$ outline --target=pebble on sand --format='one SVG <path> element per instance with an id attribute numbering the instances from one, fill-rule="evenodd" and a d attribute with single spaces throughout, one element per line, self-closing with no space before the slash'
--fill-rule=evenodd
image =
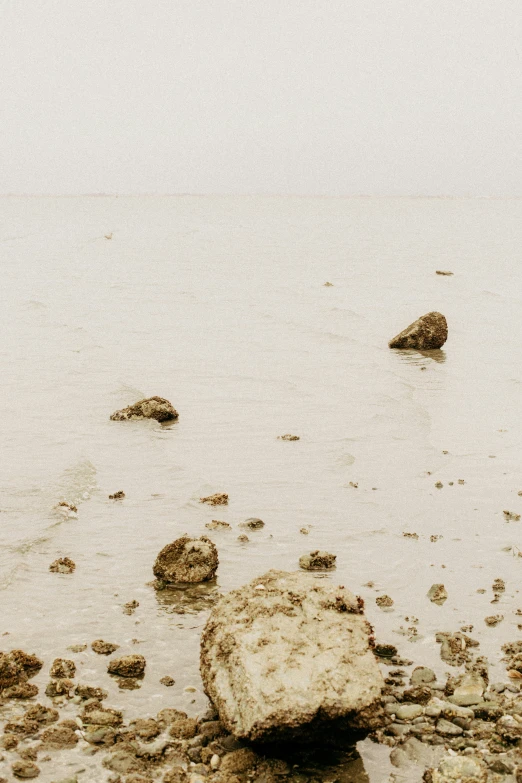
<path id="1" fill-rule="evenodd" d="M 446 341 L 448 336 L 448 330 L 446 318 L 439 312 L 433 311 L 422 316 L 389 341 L 389 347 L 393 349 L 404 349 L 427 350 L 440 349 Z"/>

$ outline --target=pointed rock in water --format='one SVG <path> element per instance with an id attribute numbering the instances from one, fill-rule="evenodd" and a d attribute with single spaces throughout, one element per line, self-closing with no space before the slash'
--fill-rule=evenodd
<path id="1" fill-rule="evenodd" d="M 389 342 L 389 348 L 404 349 L 429 350 L 441 348 L 447 340 L 448 334 L 448 330 L 446 318 L 439 312 L 433 311 L 421 317 L 406 328 Z"/>
<path id="2" fill-rule="evenodd" d="M 161 422 L 177 419 L 179 414 L 168 400 L 157 396 L 140 400 L 140 401 L 121 410 L 114 412 L 109 418 L 114 421 L 122 421 L 132 419 L 139 419 L 143 418 L 154 419 Z"/>
<path id="3" fill-rule="evenodd" d="M 219 563 L 217 549 L 211 540 L 205 536 L 196 539 L 184 536 L 165 546 L 158 555 L 153 567 L 154 574 L 157 578 L 169 583 L 194 583 L 208 581 L 214 577 Z"/>
<path id="4" fill-rule="evenodd" d="M 384 718 L 381 697 L 384 681 L 372 649 L 371 629 L 363 614 L 361 600 L 344 588 L 301 572 L 294 573 L 271 571 L 221 598 L 212 610 L 202 636 L 200 666 L 205 691 L 215 706 L 226 729 L 238 738 L 254 741 L 310 740 L 322 741 L 336 729 L 358 738 L 381 726 Z"/>

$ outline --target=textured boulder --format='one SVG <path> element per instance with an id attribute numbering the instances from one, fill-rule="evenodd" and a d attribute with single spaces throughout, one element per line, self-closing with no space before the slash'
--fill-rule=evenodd
<path id="1" fill-rule="evenodd" d="M 433 311 L 421 317 L 406 328 L 389 342 L 389 348 L 404 349 L 429 350 L 441 348 L 447 340 L 448 334 L 448 330 L 446 318 L 439 312 Z"/>
<path id="2" fill-rule="evenodd" d="M 205 536 L 196 539 L 184 536 L 163 548 L 158 555 L 153 567 L 154 574 L 157 578 L 170 583 L 195 583 L 207 581 L 214 577 L 218 566 L 218 552 L 212 541 Z"/>
<path id="3" fill-rule="evenodd" d="M 487 767 L 482 759 L 472 756 L 447 756 L 442 759 L 437 769 L 426 770 L 423 779 L 426 783 L 485 783 L 488 777 L 487 772 Z"/>
<path id="4" fill-rule="evenodd" d="M 316 550 L 308 554 L 301 556 L 299 560 L 299 566 L 304 570 L 312 571 L 315 570 L 329 570 L 335 568 L 336 556 L 325 551 Z"/>
<path id="5" fill-rule="evenodd" d="M 23 685 L 29 679 L 36 675 L 43 665 L 43 662 L 34 655 L 26 653 L 22 650 L 17 649 L 8 653 L 0 652 L 0 692 L 6 689 L 15 686 Z"/>
<path id="6" fill-rule="evenodd" d="M 263 742 L 286 740 L 320 740 L 330 736 L 333 729 L 341 729 L 344 736 L 359 737 L 380 726 L 383 718 L 381 692 L 384 682 L 372 650 L 372 630 L 362 612 L 362 602 L 346 589 L 304 573 L 270 572 L 221 598 L 212 611 L 202 636 L 200 666 L 205 691 L 214 704 L 226 729 L 239 738 Z"/>
<path id="7" fill-rule="evenodd" d="M 140 401 L 121 410 L 114 412 L 109 418 L 114 421 L 122 421 L 132 419 L 139 419 L 143 418 L 154 419 L 161 422 L 177 419 L 179 415 L 170 402 L 162 397 L 155 396 Z"/>

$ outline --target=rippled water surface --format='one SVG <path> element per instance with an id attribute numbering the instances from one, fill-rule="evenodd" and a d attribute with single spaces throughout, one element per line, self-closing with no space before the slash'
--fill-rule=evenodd
<path id="1" fill-rule="evenodd" d="M 403 656 L 446 673 L 433 635 L 469 624 L 498 676 L 503 676 L 500 645 L 520 637 L 522 522 L 506 522 L 503 510 L 522 513 L 522 363 L 522 201 L 465 200 L 146 197 L 1 198 L 0 250 L 3 338 L 0 347 L 0 618 L 1 650 L 22 647 L 46 660 L 35 682 L 44 690 L 53 657 L 74 657 L 81 681 L 109 688 L 111 706 L 122 708 L 128 717 L 151 715 L 168 705 L 196 714 L 207 708 L 198 671 L 199 638 L 213 590 L 194 601 L 176 591 L 157 593 L 149 586 L 154 558 L 162 546 L 183 534 L 201 535 L 212 518 L 228 521 L 233 530 L 208 533 L 219 549 L 218 591 L 226 591 L 271 568 L 295 570 L 300 555 L 319 547 L 337 554 L 337 570 L 331 577 L 363 596 L 378 639 L 396 644 Z M 66 647 L 100 638 L 120 644 L 120 653 L 139 652 L 147 657 L 147 674 L 139 691 L 120 691 L 106 673 L 107 659 L 88 650 L 73 656 Z M 430 354 L 390 351 L 386 341 L 418 316 L 439 309 L 449 320 L 449 340 L 441 351 Z M 175 424 L 109 421 L 112 411 L 154 393 L 169 398 L 181 414 Z M 266 527 L 240 544 L 238 523 L 251 516 L 263 518 Z M 49 573 L 49 563 L 66 555 L 77 563 L 73 576 Z M 199 503 L 200 496 L 219 491 L 229 492 L 230 505 L 213 509 Z M 440 607 L 425 598 L 430 585 L 443 581 L 450 598 Z M 383 780 L 384 768 L 369 752 L 364 764 L 372 782 Z M 499 603 L 491 605 L 493 581 L 500 576 L 507 584 Z M 54 508 L 62 499 L 78 506 L 77 516 L 65 517 Z M 374 599 L 385 592 L 395 600 L 392 611 L 379 610 Z M 133 599 L 140 603 L 134 615 L 123 614 L 122 605 Z M 505 616 L 495 629 L 483 623 L 491 613 Z M 171 689 L 158 684 L 165 674 L 177 680 Z M 127 494 L 121 503 L 107 499 L 117 489 Z M 285 432 L 300 435 L 299 442 L 278 440 Z M 454 276 L 436 276 L 435 270 L 453 270 Z M 41 780 L 53 780 L 49 765 Z"/>

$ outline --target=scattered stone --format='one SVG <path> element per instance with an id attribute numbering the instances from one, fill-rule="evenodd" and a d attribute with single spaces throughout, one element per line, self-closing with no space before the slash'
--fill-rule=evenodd
<path id="1" fill-rule="evenodd" d="M 125 498 L 125 492 L 123 491 L 117 491 L 116 493 L 109 495 L 109 499 L 114 500 L 120 500 Z"/>
<path id="2" fill-rule="evenodd" d="M 77 727 L 75 723 L 73 728 L 69 725 L 59 724 L 56 726 L 50 727 L 43 732 L 41 739 L 43 748 L 50 749 L 54 749 L 73 748 L 78 742 L 78 737 L 76 733 Z"/>
<path id="3" fill-rule="evenodd" d="M 452 722 L 447 720 L 441 717 L 437 722 L 436 726 L 436 730 L 440 735 L 449 737 L 461 735 L 463 733 L 463 729 Z"/>
<path id="4" fill-rule="evenodd" d="M 250 540 L 246 534 L 240 534 L 237 539 L 238 542 L 243 543 L 248 543 Z"/>
<path id="5" fill-rule="evenodd" d="M 60 501 L 55 508 L 55 509 L 67 517 L 75 516 L 77 514 L 78 510 L 76 505 L 69 503 L 65 501 Z"/>
<path id="6" fill-rule="evenodd" d="M 83 652 L 87 650 L 87 644 L 82 644 L 78 645 L 72 645 L 66 648 L 70 651 L 74 653 L 79 653 Z"/>
<path id="7" fill-rule="evenodd" d="M 135 611 L 138 606 L 139 606 L 139 602 L 135 600 L 132 600 L 123 605 L 123 613 L 127 615 L 132 615 Z"/>
<path id="8" fill-rule="evenodd" d="M 439 489 L 443 488 L 443 483 L 439 481 L 438 480 L 435 484 L 435 487 Z"/>
<path id="9" fill-rule="evenodd" d="M 198 729 L 198 725 L 196 720 L 188 717 L 185 713 L 180 713 L 175 719 L 170 722 L 169 735 L 176 739 L 184 739 L 186 740 L 191 739 L 196 736 Z"/>
<path id="10" fill-rule="evenodd" d="M 408 538 L 412 539 L 417 540 L 419 539 L 419 535 L 415 532 L 403 532 L 402 536 Z"/>
<path id="11" fill-rule="evenodd" d="M 399 704 L 394 710 L 397 719 L 402 720 L 410 721 L 424 714 L 424 708 L 419 704 Z"/>
<path id="12" fill-rule="evenodd" d="M 74 661 L 68 659 L 56 658 L 50 668 L 50 676 L 54 678 L 65 678 L 69 679 L 75 677 L 76 667 Z"/>
<path id="13" fill-rule="evenodd" d="M 171 677 L 167 675 L 163 677 L 162 677 L 159 682 L 163 685 L 167 687 L 171 687 L 175 684 L 175 680 Z"/>
<path id="14" fill-rule="evenodd" d="M 371 630 L 362 613 L 362 601 L 345 589 L 300 573 L 271 571 L 249 584 L 222 597 L 213 609 L 203 633 L 201 647 L 201 673 L 206 693 L 218 710 L 224 727 L 237 737 L 255 740 L 305 736 L 310 733 L 331 732 L 333 721 L 337 721 L 349 732 L 362 735 L 382 724 L 381 692 L 384 684 L 379 668 L 371 649 Z"/>
<path id="15" fill-rule="evenodd" d="M 179 415 L 170 402 L 163 398 L 156 396 L 139 401 L 121 410 L 116 411 L 110 416 L 110 420 L 115 421 L 121 421 L 135 419 L 154 419 L 161 422 L 177 419 Z"/>
<path id="16" fill-rule="evenodd" d="M 300 436 L 293 435 L 288 433 L 281 436 L 278 436 L 278 440 L 279 439 L 286 441 L 296 441 L 300 440 Z"/>
<path id="17" fill-rule="evenodd" d="M 169 583 L 197 583 L 210 580 L 215 576 L 219 563 L 217 549 L 211 540 L 204 535 L 198 539 L 183 536 L 162 549 L 158 555 L 153 567 L 154 574 L 157 578 Z"/>
<path id="18" fill-rule="evenodd" d="M 448 330 L 446 318 L 440 313 L 433 311 L 421 317 L 411 324 L 389 342 L 389 348 L 425 350 L 440 349 L 446 341 L 448 336 Z"/>
<path id="19" fill-rule="evenodd" d="M 323 284 L 325 288 L 326 287 L 333 287 L 333 284 L 330 282 L 328 281 Z"/>
<path id="20" fill-rule="evenodd" d="M 380 608 L 384 608 L 393 607 L 394 603 L 393 599 L 387 595 L 376 596 L 375 602 Z"/>
<path id="21" fill-rule="evenodd" d="M 430 542 L 434 543 L 441 539 L 444 536 L 440 535 L 430 535 Z"/>
<path id="22" fill-rule="evenodd" d="M 440 632 L 436 634 L 436 641 L 441 644 L 440 656 L 443 661 L 453 666 L 460 666 L 471 658 L 470 648 L 479 646 L 479 643 L 468 636 L 460 632 L 451 633 L 447 632 Z"/>
<path id="23" fill-rule="evenodd" d="M 382 658 L 388 659 L 392 658 L 397 655 L 398 651 L 394 645 L 380 643 L 382 644 L 376 644 L 374 648 L 374 653 L 377 657 Z"/>
<path id="24" fill-rule="evenodd" d="M 450 271 L 436 270 L 436 274 L 438 275 L 445 276 L 453 276 L 454 273 Z"/>
<path id="25" fill-rule="evenodd" d="M 108 668 L 108 672 L 122 677 L 129 677 L 131 678 L 138 677 L 144 674 L 146 663 L 144 656 L 137 654 L 133 654 L 113 659 L 109 662 Z"/>
<path id="26" fill-rule="evenodd" d="M 265 524 L 261 519 L 257 518 L 249 518 L 240 524 L 241 527 L 245 527 L 251 530 L 258 530 L 264 528 Z"/>
<path id="27" fill-rule="evenodd" d="M 521 517 L 521 515 L 507 510 L 502 511 L 507 522 L 514 521 L 520 521 Z"/>
<path id="28" fill-rule="evenodd" d="M 305 526 L 307 527 L 302 527 L 299 532 L 304 535 L 308 535 L 310 532 L 310 526 Z"/>
<path id="29" fill-rule="evenodd" d="M 12 771 L 15 777 L 23 779 L 35 778 L 40 774 L 40 770 L 38 766 L 33 762 L 29 761 L 21 761 L 15 761 L 11 766 Z"/>
<path id="30" fill-rule="evenodd" d="M 49 569 L 52 572 L 58 573 L 69 574 L 73 573 L 76 567 L 76 563 L 67 557 L 64 558 L 60 558 L 54 561 L 50 564 Z"/>
<path id="31" fill-rule="evenodd" d="M 93 699 L 97 701 L 103 701 L 108 695 L 107 691 L 103 690 L 103 689 L 83 684 L 77 684 L 75 691 L 76 695 L 83 700 L 88 700 Z"/>
<path id="32" fill-rule="evenodd" d="M 496 578 L 498 579 L 495 579 L 492 586 L 492 590 L 496 593 L 500 592 L 504 592 L 506 588 L 504 580 L 500 578 Z"/>
<path id="33" fill-rule="evenodd" d="M 436 604 L 441 605 L 447 600 L 448 596 L 447 592 L 443 584 L 433 584 L 429 590 L 427 596 L 431 602 Z"/>
<path id="34" fill-rule="evenodd" d="M 222 758 L 220 768 L 221 773 L 231 775 L 237 775 L 245 772 L 254 766 L 259 757 L 249 748 L 243 748 L 227 754 Z"/>
<path id="35" fill-rule="evenodd" d="M 336 556 L 325 551 L 315 550 L 309 554 L 301 556 L 299 559 L 299 566 L 304 570 L 310 571 L 319 570 L 330 570 L 335 568 L 336 560 Z"/>
<path id="36" fill-rule="evenodd" d="M 213 520 L 210 522 L 206 523 L 205 528 L 212 530 L 231 530 L 231 525 L 224 521 L 217 520 Z"/>
<path id="37" fill-rule="evenodd" d="M 107 642 L 103 640 L 99 639 L 92 642 L 91 647 L 94 652 L 101 655 L 109 655 L 119 649 L 119 645 Z"/>
<path id="38" fill-rule="evenodd" d="M 492 616 L 485 617 L 484 620 L 487 626 L 494 627 L 497 625 L 504 619 L 504 615 L 496 615 Z"/>
<path id="39" fill-rule="evenodd" d="M 208 504 L 213 506 L 224 505 L 228 505 L 229 497 L 228 493 L 215 493 L 215 494 L 208 496 L 200 498 L 200 502 Z"/>
<path id="40" fill-rule="evenodd" d="M 62 696 L 70 697 L 71 692 L 74 687 L 74 682 L 69 679 L 65 678 L 63 679 L 52 679 L 48 684 L 44 693 L 49 697 L 54 698 Z"/>
<path id="41" fill-rule="evenodd" d="M 437 769 L 430 769 L 425 772 L 423 779 L 426 783 L 486 783 L 487 777 L 487 768 L 484 762 L 480 759 L 474 756 L 453 756 L 445 756 L 440 763 Z"/>
<path id="42" fill-rule="evenodd" d="M 465 706 L 475 705 L 482 701 L 484 692 L 487 684 L 481 675 L 476 672 L 469 671 L 459 677 L 453 693 L 450 697 L 451 701 L 458 705 Z"/>
<path id="43" fill-rule="evenodd" d="M 423 685 L 431 683 L 436 681 L 436 676 L 434 672 L 430 669 L 423 666 L 419 666 L 414 669 L 411 675 L 410 679 L 410 683 L 415 686 Z"/>
<path id="44" fill-rule="evenodd" d="M 2 697 L 8 699 L 29 699 L 34 697 L 38 694 L 39 690 L 36 685 L 29 683 L 24 683 L 12 686 L 6 689 L 2 693 Z"/>

